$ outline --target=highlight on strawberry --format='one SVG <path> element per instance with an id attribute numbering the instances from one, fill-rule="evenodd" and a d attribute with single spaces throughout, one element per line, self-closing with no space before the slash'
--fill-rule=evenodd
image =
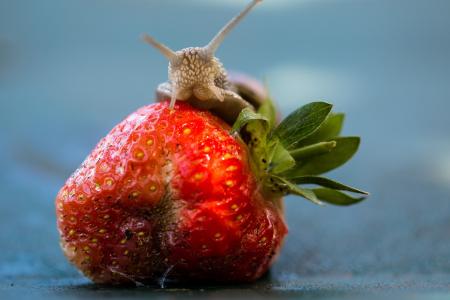
<path id="1" fill-rule="evenodd" d="M 250 282 L 259 278 L 266 272 L 277 256 L 287 232 L 283 210 L 283 196 L 290 194 L 300 196 L 316 204 L 352 205 L 365 199 L 367 192 L 319 175 L 343 165 L 356 153 L 360 141 L 358 137 L 340 137 L 344 119 L 344 114 L 332 112 L 332 105 L 324 102 L 315 102 L 304 105 L 278 123 L 274 104 L 262 86 L 251 79 L 237 80 L 228 76 L 220 62 L 213 54 L 225 36 L 260 0 L 253 0 L 243 12 L 229 22 L 206 47 L 185 49 L 175 52 L 147 35 L 146 39 L 170 59 L 169 82 L 161 84 L 157 90 L 157 103 L 142 107 L 118 124 L 107 134 L 66 182 L 56 197 L 56 210 L 61 246 L 68 259 L 86 276 L 98 284 L 156 284 L 163 287 L 168 283 L 193 282 L 201 283 L 212 282 L 229 283 Z"/>

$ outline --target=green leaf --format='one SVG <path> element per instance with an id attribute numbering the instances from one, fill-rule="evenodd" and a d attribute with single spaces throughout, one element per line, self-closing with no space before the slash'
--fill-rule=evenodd
<path id="1" fill-rule="evenodd" d="M 277 143 L 274 150 L 273 155 L 271 159 L 271 167 L 270 172 L 274 174 L 277 174 L 288 170 L 295 166 L 296 163 L 295 160 L 289 153 L 282 145 L 281 143 Z"/>
<path id="2" fill-rule="evenodd" d="M 319 201 L 313 190 L 309 189 L 302 188 L 297 186 L 291 182 L 281 177 L 271 175 L 274 179 L 279 181 L 288 189 L 289 193 L 303 197 L 308 200 L 314 203 L 319 205 L 323 205 L 324 204 L 320 201 Z"/>
<path id="3" fill-rule="evenodd" d="M 329 114 L 332 108 L 332 105 L 324 102 L 314 102 L 303 106 L 292 113 L 285 119 L 281 123 L 275 130 L 275 134 L 280 140 L 287 150 L 295 149 L 300 141 L 312 134 L 325 120 Z"/>
<path id="4" fill-rule="evenodd" d="M 359 189 L 354 188 L 330 179 L 324 177 L 312 176 L 299 176 L 301 177 L 291 178 L 289 180 L 297 184 L 314 184 L 333 189 L 347 191 L 361 194 L 368 195 L 368 193 Z"/>
<path id="5" fill-rule="evenodd" d="M 271 99 L 270 98 L 266 98 L 263 102 L 259 108 L 257 112 L 268 120 L 269 124 L 269 128 L 273 128 L 275 124 L 276 120 L 276 109 Z"/>
<path id="6" fill-rule="evenodd" d="M 360 142 L 360 137 L 339 137 L 334 139 L 336 142 L 336 147 L 332 150 L 330 152 L 315 156 L 305 160 L 296 160 L 296 167 L 283 174 L 286 178 L 293 178 L 305 175 L 316 175 L 324 173 L 334 169 L 344 164 L 357 152 Z"/>
<path id="7" fill-rule="evenodd" d="M 327 153 L 331 151 L 335 148 L 337 143 L 335 141 L 331 141 L 329 142 L 321 142 L 311 145 L 305 146 L 301 148 L 289 151 L 289 152 L 293 158 L 300 161 L 305 160 L 314 156 L 315 156 Z"/>
<path id="8" fill-rule="evenodd" d="M 325 202 L 336 205 L 345 206 L 352 205 L 357 203 L 360 202 L 365 199 L 365 197 L 361 197 L 357 198 L 350 196 L 342 192 L 336 190 L 325 188 L 316 188 L 318 189 L 313 189 L 313 191 L 317 197 L 319 199 Z"/>
<path id="9" fill-rule="evenodd" d="M 344 113 L 330 113 L 326 120 L 322 124 L 315 132 L 300 142 L 299 146 L 304 146 L 313 144 L 328 140 L 337 137 L 340 133 L 342 129 L 345 117 Z"/>
<path id="10" fill-rule="evenodd" d="M 244 108 L 240 113 L 231 130 L 231 133 L 236 133 L 240 131 L 244 126 L 251 122 L 255 121 L 259 121 L 259 122 L 264 124 L 264 127 L 267 131 L 269 127 L 269 123 L 268 119 L 260 114 L 256 113 L 251 109 L 249 108 Z"/>

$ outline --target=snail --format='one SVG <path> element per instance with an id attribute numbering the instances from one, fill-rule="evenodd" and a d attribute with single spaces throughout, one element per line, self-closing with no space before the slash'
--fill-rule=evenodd
<path id="1" fill-rule="evenodd" d="M 174 51 L 147 34 L 143 34 L 143 40 L 158 50 L 169 60 L 168 75 L 169 81 L 159 84 L 156 91 L 156 97 L 157 101 L 165 101 L 170 99 L 170 109 L 174 109 L 176 100 L 187 101 L 192 105 L 198 108 L 207 109 L 218 115 L 223 119 L 229 123 L 233 123 L 241 111 L 247 107 L 254 109 L 264 100 L 260 97 L 247 97 L 243 98 L 240 92 L 242 89 L 249 91 L 250 87 L 241 82 L 234 83 L 229 79 L 226 71 L 219 59 L 215 57 L 215 53 L 225 38 L 229 33 L 261 0 L 253 0 L 236 16 L 229 21 L 215 36 L 205 47 L 190 47 L 182 49 L 178 51 Z"/>

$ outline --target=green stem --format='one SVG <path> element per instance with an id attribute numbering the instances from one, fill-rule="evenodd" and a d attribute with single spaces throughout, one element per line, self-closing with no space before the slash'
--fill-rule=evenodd
<path id="1" fill-rule="evenodd" d="M 328 142 L 321 142 L 303 147 L 295 150 L 289 151 L 290 155 L 296 160 L 300 160 L 314 156 L 330 152 L 331 151 L 336 147 L 336 141 L 330 141 Z"/>

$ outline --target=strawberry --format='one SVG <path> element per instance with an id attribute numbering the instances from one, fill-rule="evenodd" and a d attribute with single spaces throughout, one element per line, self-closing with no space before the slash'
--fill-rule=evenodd
<path id="1" fill-rule="evenodd" d="M 112 284 L 137 283 L 153 283 L 162 278 L 180 281 L 248 282 L 259 278 L 269 267 L 279 250 L 287 230 L 283 216 L 281 198 L 286 192 L 301 195 L 314 202 L 324 201 L 344 205 L 358 202 L 362 198 L 353 198 L 336 190 L 360 191 L 312 174 L 337 166 L 349 159 L 356 149 L 354 145 L 355 138 L 325 137 L 336 134 L 336 128 L 340 127 L 341 115 L 330 115 L 331 104 L 315 103 L 305 106 L 290 116 L 275 129 L 263 114 L 274 115 L 269 104 L 260 107 L 260 114 L 247 110 L 242 111 L 231 132 L 229 125 L 209 112 L 196 109 L 186 103 L 176 103 L 175 112 L 168 108 L 168 101 L 141 108 L 116 126 L 96 147 L 79 168 L 67 181 L 56 197 L 58 225 L 61 236 L 61 245 L 68 259 L 95 282 Z M 323 185 L 328 188 L 310 189 L 298 187 L 295 183 L 310 183 Z M 291 138 L 292 134 L 298 134 L 300 130 L 306 139 Z M 325 138 L 326 142 L 316 142 L 316 138 Z M 244 140 L 235 135 L 240 130 Z"/>
<path id="2" fill-rule="evenodd" d="M 331 113 L 332 105 L 322 102 L 310 103 L 296 110 L 278 125 L 274 107 L 266 92 L 242 79 L 230 81 L 221 63 L 214 54 L 224 37 L 260 0 L 253 0 L 243 12 L 229 22 L 207 46 L 174 51 L 149 36 L 144 38 L 169 59 L 169 81 L 160 85 L 157 90 L 158 103 L 146 106 L 133 113 L 115 127 L 96 147 L 60 190 L 56 198 L 56 211 L 62 248 L 69 261 L 95 282 L 108 284 L 159 283 L 162 287 L 167 280 L 179 282 L 195 281 L 234 282 L 250 282 L 256 280 L 266 272 L 278 254 L 287 231 L 282 208 L 282 196 L 289 194 L 301 196 L 317 204 L 351 205 L 360 201 L 365 197 L 355 197 L 343 191 L 367 195 L 365 192 L 318 175 L 338 167 L 348 161 L 358 149 L 359 137 L 339 137 L 343 121 L 343 114 Z"/>

